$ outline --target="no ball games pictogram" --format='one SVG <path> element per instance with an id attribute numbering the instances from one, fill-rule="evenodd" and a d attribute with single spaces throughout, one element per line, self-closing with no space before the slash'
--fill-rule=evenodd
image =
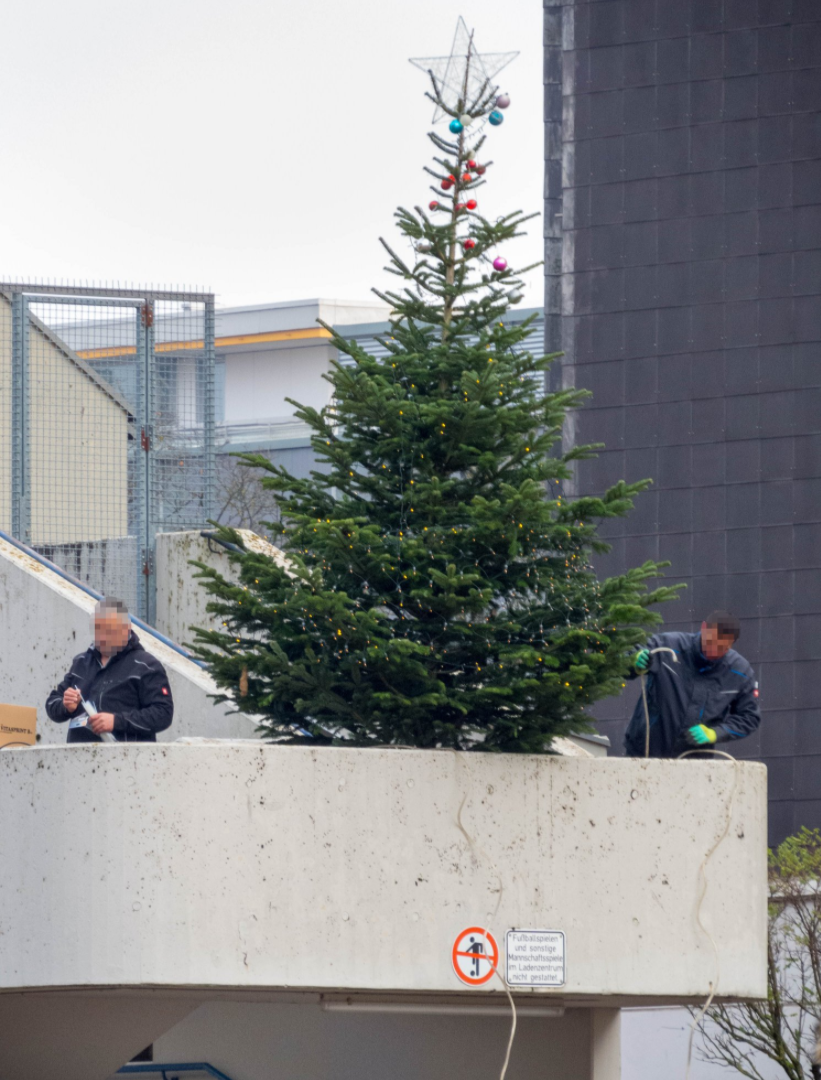
<path id="1" fill-rule="evenodd" d="M 471 927 L 462 931 L 455 939 L 452 951 L 452 961 L 454 970 L 458 978 L 467 985 L 476 986 L 484 984 L 492 978 L 499 961 L 499 950 L 497 942 L 489 930 L 479 927 Z"/>

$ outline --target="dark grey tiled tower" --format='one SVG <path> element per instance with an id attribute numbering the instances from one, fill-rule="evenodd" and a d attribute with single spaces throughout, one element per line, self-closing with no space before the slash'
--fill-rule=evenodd
<path id="1" fill-rule="evenodd" d="M 619 478 L 656 480 L 628 520 L 610 531 L 614 548 L 601 567 L 609 573 L 650 558 L 671 559 L 670 579 L 689 584 L 680 602 L 665 611 L 668 628 L 694 630 L 710 608 L 726 606 L 743 620 L 739 648 L 758 669 L 764 720 L 759 734 L 738 746 L 741 755 L 762 758 L 769 767 L 773 841 L 802 825 L 821 825 L 821 111 L 821 0 L 578 0 L 545 6 L 546 260 L 547 348 L 566 352 L 551 378 L 592 389 L 593 401 L 575 417 L 575 439 L 607 443 L 606 453 L 579 468 L 577 491 L 593 494 Z M 601 728 L 618 748 L 635 693 L 600 708 Z"/>

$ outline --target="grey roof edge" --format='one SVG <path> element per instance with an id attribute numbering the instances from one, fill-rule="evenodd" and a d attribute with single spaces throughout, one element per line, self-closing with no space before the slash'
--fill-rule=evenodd
<path id="1" fill-rule="evenodd" d="M 348 338 L 357 336 L 368 337 L 390 333 L 391 323 L 387 321 L 376 323 L 350 324 L 335 325 L 333 329 L 342 337 Z M 510 323 L 518 323 L 533 315 L 544 317 L 544 307 L 534 307 L 523 309 L 514 309 L 504 316 L 502 321 Z"/>
<path id="2" fill-rule="evenodd" d="M 268 451 L 302 449 L 311 447 L 311 437 L 303 437 L 272 439 L 264 439 L 246 443 L 221 443 L 216 446 L 215 451 L 218 456 L 228 456 L 232 454 L 249 453 L 264 453 Z"/>
<path id="3" fill-rule="evenodd" d="M 375 307 L 380 305 L 376 302 L 369 299 L 346 299 L 339 297 L 317 296 L 288 301 L 276 301 L 253 304 L 246 304 L 218 307 L 215 311 L 216 316 L 223 314 L 274 309 L 302 308 L 326 304 L 333 304 L 342 306 L 361 307 L 366 306 Z"/>
<path id="4" fill-rule="evenodd" d="M 219 344 L 219 338 L 215 344 L 215 355 L 218 360 L 224 360 L 226 356 L 230 356 L 251 353 L 285 351 L 293 352 L 302 349 L 333 348 L 333 341 L 326 337 L 318 337 L 303 339 L 260 342 L 254 341 L 236 345 L 225 345 Z"/>

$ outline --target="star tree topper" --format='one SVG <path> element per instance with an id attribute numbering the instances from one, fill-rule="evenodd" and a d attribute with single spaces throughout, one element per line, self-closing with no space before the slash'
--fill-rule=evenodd
<path id="1" fill-rule="evenodd" d="M 410 59 L 413 65 L 432 75 L 438 86 L 442 99 L 455 115 L 459 110 L 460 100 L 464 109 L 481 94 L 484 88 L 490 89 L 491 80 L 519 54 L 515 52 L 478 54 L 473 43 L 473 33 L 468 30 L 461 15 L 458 20 L 450 56 Z M 433 119 L 434 124 L 446 114 L 437 103 Z"/>

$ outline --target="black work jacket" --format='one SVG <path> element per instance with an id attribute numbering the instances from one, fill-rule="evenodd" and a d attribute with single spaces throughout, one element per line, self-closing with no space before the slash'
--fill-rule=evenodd
<path id="1" fill-rule="evenodd" d="M 650 757 L 673 757 L 689 748 L 685 738 L 686 729 L 703 723 L 716 731 L 719 743 L 746 737 L 758 728 L 760 721 L 757 684 L 750 664 L 733 648 L 717 661 L 711 662 L 702 654 L 700 634 L 670 632 L 654 635 L 645 648 L 669 647 L 675 651 L 678 663 L 669 654 L 659 653 L 651 656 L 647 672 L 647 694 L 650 719 Z M 644 757 L 646 724 L 643 702 L 640 696 L 625 736 L 625 751 L 628 756 Z"/>
<path id="2" fill-rule="evenodd" d="M 132 631 L 126 646 L 103 666 L 99 650 L 93 645 L 85 652 L 75 657 L 69 671 L 55 690 L 49 695 L 46 704 L 47 715 L 55 722 L 62 723 L 82 714 L 82 707 L 70 714 L 63 705 L 62 698 L 67 688 L 79 687 L 85 700 L 94 703 L 98 711 L 112 713 L 115 717 L 113 735 L 120 742 L 156 742 L 156 733 L 169 728 L 173 717 L 173 702 L 167 676 L 163 664 L 143 648 L 137 635 Z M 69 728 L 67 739 L 69 743 L 103 741 L 89 727 Z"/>

